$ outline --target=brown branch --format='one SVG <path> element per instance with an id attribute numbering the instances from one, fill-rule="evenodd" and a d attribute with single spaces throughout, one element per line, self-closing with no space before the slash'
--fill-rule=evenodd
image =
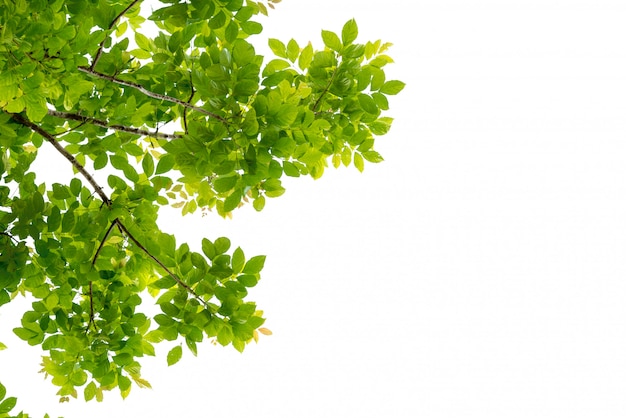
<path id="1" fill-rule="evenodd" d="M 117 23 L 122 16 L 135 5 L 142 0 L 135 0 L 130 4 L 121 12 L 116 16 L 110 24 L 107 30 L 111 30 Z M 93 70 L 97 64 L 103 52 L 104 44 L 107 38 L 104 38 L 100 44 L 96 54 L 89 69 Z"/>
<path id="2" fill-rule="evenodd" d="M 66 150 L 54 137 L 54 136 L 39 126 L 30 121 L 20 114 L 10 114 L 15 121 L 29 128 L 34 132 L 42 136 L 62 155 L 71 163 L 78 172 L 82 174 L 84 178 L 88 181 L 105 204 L 108 206 L 112 203 L 104 192 L 101 186 L 96 181 L 76 159 L 73 155 Z"/>
<path id="3" fill-rule="evenodd" d="M 97 72 L 90 68 L 84 67 L 78 67 L 79 70 L 92 76 L 135 89 L 146 95 L 155 99 L 166 101 L 177 104 L 189 109 L 202 113 L 220 121 L 225 124 L 228 124 L 227 120 L 220 116 L 205 109 L 193 105 L 177 98 L 153 92 L 149 90 L 137 83 L 123 80 L 112 76 Z"/>
<path id="4" fill-rule="evenodd" d="M 158 265 L 178 283 L 182 287 L 190 294 L 200 302 L 206 307 L 209 308 L 209 304 L 200 297 L 190 286 L 185 283 L 173 272 L 166 266 L 157 258 L 144 246 L 137 239 L 126 227 L 119 219 L 115 219 L 114 223 L 115 222 L 118 226 L 135 245 L 141 250 Z"/>
<path id="5" fill-rule="evenodd" d="M 97 126 L 138 135 L 160 139 L 169 139 L 169 140 L 182 137 L 184 135 L 176 134 L 171 134 L 155 132 L 122 125 L 110 125 L 108 121 L 85 116 L 79 114 L 59 111 L 48 109 L 48 115 L 59 118 L 70 120 L 79 121 L 83 123 L 90 123 Z"/>

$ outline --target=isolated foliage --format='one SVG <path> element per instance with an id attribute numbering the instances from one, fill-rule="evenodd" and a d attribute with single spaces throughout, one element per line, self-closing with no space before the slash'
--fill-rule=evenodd
<path id="1" fill-rule="evenodd" d="M 263 60 L 249 40 L 263 31 L 258 17 L 274 5 L 248 0 L 165 0 L 142 6 L 139 0 L 0 0 L 0 305 L 7 304 L 19 294 L 28 294 L 35 300 L 14 331 L 19 338 L 44 350 L 42 370 L 57 387 L 62 401 L 82 394 L 86 400 L 102 400 L 104 391 L 118 388 L 125 398 L 133 386 L 150 387 L 140 374 L 140 358 L 155 353 L 155 345 L 163 340 L 180 342 L 165 357 L 170 366 L 183 356 L 183 344 L 195 355 L 197 344 L 208 338 L 241 351 L 262 332 L 263 315 L 254 302 L 246 300 L 248 289 L 258 283 L 265 256 L 248 257 L 241 248 L 232 248 L 229 238 L 202 239 L 196 251 L 160 230 L 156 222 L 159 208 L 170 204 L 185 213 L 213 211 L 224 217 L 246 203 L 261 211 L 268 199 L 285 193 L 281 177 L 322 176 L 328 163 L 364 169 L 365 161 L 378 162 L 383 159 L 374 149 L 375 138 L 388 132 L 392 119 L 380 114 L 388 108 L 388 96 L 400 93 L 405 83 L 385 79 L 384 66 L 393 61 L 384 53 L 389 45 L 379 42 L 356 43 L 358 29 L 355 20 L 348 21 L 339 33 L 322 30 L 323 48 L 270 38 L 269 46 L 275 57 Z M 46 142 L 65 158 L 76 175 L 66 184 L 48 184 L 30 168 Z M 0 384 L 0 417 L 8 416 L 16 403 Z M 140 311 L 143 298 L 153 296 L 162 312 L 151 317 Z"/>

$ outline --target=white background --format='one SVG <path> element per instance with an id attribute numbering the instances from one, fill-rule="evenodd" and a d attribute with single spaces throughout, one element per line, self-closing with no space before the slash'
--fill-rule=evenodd
<path id="1" fill-rule="evenodd" d="M 421 0 L 284 0 L 271 15 L 256 43 L 263 51 L 266 37 L 321 43 L 320 28 L 339 32 L 345 20 L 357 18 L 362 41 L 381 39 L 395 43 L 390 52 L 397 62 L 388 69 L 388 78 L 407 81 L 407 88 L 391 102 L 394 127 L 376 146 L 387 160 L 358 174 L 355 169 L 329 170 L 323 179 L 290 181 L 285 196 L 269 201 L 263 213 L 242 209 L 228 222 L 215 217 L 164 217 L 164 228 L 197 246 L 202 237 L 228 236 L 249 255 L 268 254 L 262 281 L 251 295 L 268 316 L 267 326 L 275 333 L 240 354 L 233 349 L 203 344 L 196 359 L 187 350 L 180 364 L 167 369 L 163 347 L 156 359 L 146 359 L 143 373 L 155 389 L 134 391 L 124 403 L 112 392 L 101 405 L 74 400 L 68 404 L 56 404 L 55 389 L 37 373 L 40 352 L 6 333 L 20 322 L 7 306 L 0 313 L 1 336 L 10 349 L 0 353 L 1 380 L 35 418 L 45 411 L 67 417 L 189 416 L 286 418 L 351 417 L 626 417 L 626 198 L 626 46 L 626 4 L 622 1 L 584 0 Z"/>

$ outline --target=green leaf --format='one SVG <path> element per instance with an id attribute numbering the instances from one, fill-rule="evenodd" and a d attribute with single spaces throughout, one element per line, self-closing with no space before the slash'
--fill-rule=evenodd
<path id="1" fill-rule="evenodd" d="M 248 21 L 246 22 L 242 22 L 241 25 L 242 30 L 249 35 L 252 35 L 261 33 L 262 29 L 262 25 L 260 23 L 252 21 Z"/>
<path id="2" fill-rule="evenodd" d="M 264 208 L 265 204 L 265 197 L 261 195 L 262 196 L 257 197 L 253 202 L 253 206 L 255 210 L 260 211 Z"/>
<path id="3" fill-rule="evenodd" d="M 237 208 L 240 203 L 241 203 L 242 195 L 243 194 L 241 189 L 236 189 L 238 190 L 235 190 L 225 199 L 224 204 L 224 211 L 226 212 L 230 212 Z"/>
<path id="4" fill-rule="evenodd" d="M 3 350 L 5 350 L 7 347 L 4 343 L 0 342 L 0 351 Z M 2 396 L 0 396 L 0 401 L 2 398 Z"/>
<path id="5" fill-rule="evenodd" d="M 353 162 L 355 167 L 361 172 L 363 172 L 364 168 L 364 163 L 363 156 L 359 153 L 355 153 L 354 156 Z"/>
<path id="6" fill-rule="evenodd" d="M 38 122 L 42 120 L 47 114 L 48 110 L 46 101 L 44 97 L 38 95 L 32 94 L 28 94 L 24 96 L 26 108 L 26 114 L 28 118 L 33 122 Z"/>
<path id="7" fill-rule="evenodd" d="M 175 163 L 175 159 L 172 155 L 168 154 L 164 155 L 160 158 L 156 168 L 155 174 L 160 174 L 168 172 L 172 169 Z"/>
<path id="8" fill-rule="evenodd" d="M 167 362 L 168 366 L 171 366 L 175 364 L 181 359 L 182 355 L 182 346 L 179 345 L 174 347 L 168 352 L 167 357 Z"/>
<path id="9" fill-rule="evenodd" d="M 128 365 L 133 362 L 133 357 L 131 354 L 127 353 L 123 353 L 113 356 L 113 361 L 119 366 L 124 366 Z"/>
<path id="10" fill-rule="evenodd" d="M 170 276 L 165 276 L 151 283 L 151 286 L 161 289 L 168 289 L 176 285 L 176 281 Z"/>
<path id="11" fill-rule="evenodd" d="M 256 275 L 248 274 L 246 275 L 241 275 L 237 277 L 237 280 L 246 287 L 254 287 L 258 282 L 258 278 Z"/>
<path id="12" fill-rule="evenodd" d="M 97 388 L 94 382 L 92 381 L 85 387 L 84 392 L 84 396 L 86 401 L 88 401 L 94 398 L 95 397 Z"/>
<path id="13" fill-rule="evenodd" d="M 202 243 L 202 250 L 205 255 L 211 260 L 215 257 L 216 253 L 216 249 L 214 244 L 209 240 L 205 238 L 203 238 Z"/>
<path id="14" fill-rule="evenodd" d="M 94 161 L 94 169 L 98 170 L 103 168 L 107 165 L 108 161 L 108 157 L 106 153 L 102 153 L 98 154 Z"/>
<path id="15" fill-rule="evenodd" d="M 241 39 L 237 39 L 234 43 L 233 48 L 233 58 L 236 63 L 242 67 L 254 61 L 256 55 L 254 48 L 251 44 L 246 41 Z"/>
<path id="16" fill-rule="evenodd" d="M 241 272 L 245 264 L 245 258 L 243 250 L 239 247 L 233 252 L 231 267 L 232 266 L 233 274 L 237 274 Z"/>
<path id="17" fill-rule="evenodd" d="M 308 43 L 306 47 L 303 48 L 298 59 L 298 66 L 303 70 L 304 70 L 308 69 L 312 61 L 313 57 L 313 48 L 311 44 L 312 43 Z"/>
<path id="18" fill-rule="evenodd" d="M 13 331 L 19 338 L 25 341 L 27 341 L 32 338 L 37 336 L 39 334 L 38 333 L 29 329 L 23 328 L 14 328 Z"/>
<path id="19" fill-rule="evenodd" d="M 359 103 L 365 112 L 372 114 L 378 114 L 379 110 L 373 98 L 366 94 L 362 94 L 362 93 L 358 95 L 358 99 Z"/>
<path id="20" fill-rule="evenodd" d="M 142 161 L 142 168 L 144 172 L 148 177 L 152 175 L 154 172 L 154 161 L 152 157 L 149 153 L 146 153 L 143 158 Z"/>
<path id="21" fill-rule="evenodd" d="M 291 62 L 295 62 L 300 52 L 300 49 L 297 43 L 294 39 L 292 39 L 288 42 L 287 47 L 287 57 Z"/>
<path id="22" fill-rule="evenodd" d="M 275 55 L 280 57 L 283 58 L 288 58 L 287 51 L 287 49 L 283 42 L 277 39 L 271 38 L 268 40 L 268 44 L 270 48 Z"/>
<path id="23" fill-rule="evenodd" d="M 336 51 L 341 51 L 342 47 L 342 45 L 341 41 L 338 36 L 334 32 L 325 30 L 322 30 L 322 38 L 325 45 L 329 48 Z"/>
<path id="24" fill-rule="evenodd" d="M 362 153 L 363 157 L 368 161 L 374 163 L 378 163 L 383 161 L 384 160 L 382 156 L 377 152 L 372 150 L 373 151 L 366 151 Z"/>
<path id="25" fill-rule="evenodd" d="M 220 344 L 224 346 L 230 344 L 233 338 L 233 333 L 231 328 L 229 325 L 225 324 L 219 331 L 217 335 L 217 340 Z"/>
<path id="26" fill-rule="evenodd" d="M 356 39 L 358 35 L 358 28 L 355 20 L 351 19 L 343 26 L 342 31 L 342 41 L 344 45 L 348 45 L 352 43 Z"/>
<path id="27" fill-rule="evenodd" d="M 391 95 L 395 95 L 402 91 L 405 86 L 405 83 L 401 81 L 397 80 L 391 80 L 384 83 L 380 90 L 381 93 Z"/>
<path id="28" fill-rule="evenodd" d="M 261 271 L 263 267 L 265 262 L 266 256 L 254 256 L 247 261 L 243 270 L 243 273 L 248 274 L 256 274 Z"/>
<path id="29" fill-rule="evenodd" d="M 150 51 L 152 49 L 151 47 L 151 43 L 149 39 L 141 33 L 135 32 L 135 43 L 136 41 L 138 47 L 146 51 Z"/>
<path id="30" fill-rule="evenodd" d="M 222 254 L 226 252 L 230 248 L 231 244 L 230 240 L 228 238 L 224 237 L 220 237 L 215 240 L 214 246 L 215 244 L 215 250 L 217 254 Z"/>
<path id="31" fill-rule="evenodd" d="M 10 397 L 5 399 L 1 404 L 0 402 L 0 414 L 5 414 L 11 411 L 15 406 L 18 400 L 14 397 Z"/>

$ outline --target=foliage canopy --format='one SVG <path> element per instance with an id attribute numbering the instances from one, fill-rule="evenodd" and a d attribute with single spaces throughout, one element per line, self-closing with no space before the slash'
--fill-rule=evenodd
<path id="1" fill-rule="evenodd" d="M 165 357 L 170 366 L 182 358 L 182 342 L 195 355 L 197 344 L 207 338 L 242 351 L 247 343 L 257 339 L 265 318 L 254 302 L 246 300 L 248 289 L 258 284 L 265 256 L 248 257 L 241 248 L 231 249 L 229 238 L 202 239 L 200 253 L 158 229 L 158 208 L 169 205 L 182 209 L 182 215 L 200 210 L 226 216 L 248 202 L 261 211 L 267 199 L 284 194 L 281 177 L 322 176 L 329 160 L 335 167 L 352 164 L 362 172 L 365 161 L 378 162 L 383 159 L 373 148 L 376 137 L 387 133 L 393 119 L 381 115 L 388 107 L 388 96 L 400 93 L 405 83 L 385 79 L 384 66 L 392 61 L 381 41 L 356 43 L 358 29 L 354 19 L 347 22 L 339 33 L 322 30 L 323 49 L 270 38 L 268 44 L 275 57 L 264 61 L 249 41 L 263 30 L 258 18 L 274 5 L 250 0 L 167 0 L 142 7 L 141 0 L 0 0 L 0 306 L 23 294 L 33 297 L 32 309 L 25 312 L 15 334 L 30 345 L 40 345 L 45 352 L 42 370 L 59 389 L 61 400 L 77 397 L 80 389 L 86 400 L 102 400 L 104 391 L 118 388 L 125 398 L 133 386 L 150 387 L 140 374 L 140 357 L 155 354 L 155 343 L 181 340 Z M 47 158 L 40 148 L 47 143 L 66 159 L 76 175 L 66 184 L 40 182 L 30 165 L 39 157 Z M 0 417 L 8 416 L 16 403 L 0 384 Z M 153 296 L 162 312 L 150 317 L 140 311 L 143 297 Z"/>

